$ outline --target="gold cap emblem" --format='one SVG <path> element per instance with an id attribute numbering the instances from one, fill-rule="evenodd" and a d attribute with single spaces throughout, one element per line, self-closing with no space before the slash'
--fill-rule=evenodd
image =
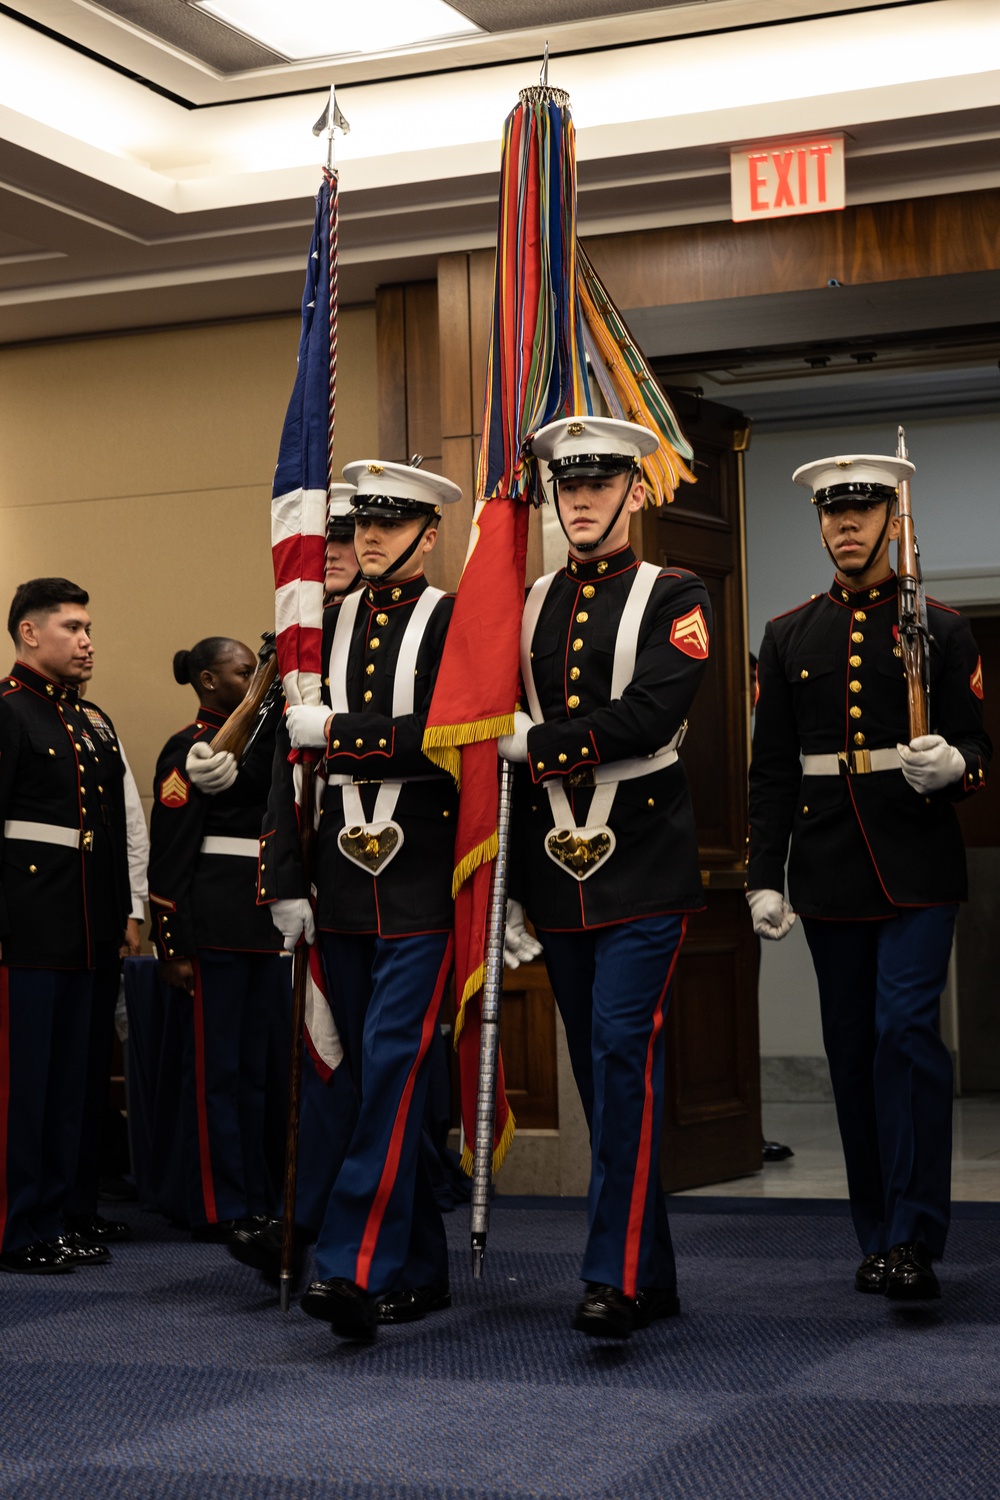
<path id="1" fill-rule="evenodd" d="M 836 462 L 836 467 L 845 469 L 853 466 L 853 460 L 849 459 L 838 459 Z"/>
<path id="2" fill-rule="evenodd" d="M 571 436 L 580 436 L 585 430 L 585 424 L 580 421 L 571 421 L 567 427 L 567 433 Z"/>
<path id="3" fill-rule="evenodd" d="M 369 462 L 367 465 L 367 473 L 374 475 L 380 475 L 384 472 L 383 465 L 375 462 Z"/>

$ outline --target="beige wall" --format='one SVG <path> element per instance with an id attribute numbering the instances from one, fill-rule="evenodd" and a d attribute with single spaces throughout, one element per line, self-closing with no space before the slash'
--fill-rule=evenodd
<path id="1" fill-rule="evenodd" d="M 192 689 L 173 683 L 172 654 L 210 634 L 234 635 L 256 650 L 261 632 L 274 624 L 269 532 L 269 494 L 281 428 L 295 372 L 299 319 L 292 317 L 0 350 L 0 601 L 3 623 L 15 586 L 34 575 L 66 576 L 89 590 L 95 629 L 94 700 L 109 712 L 121 735 L 148 808 L 155 757 L 170 733 L 189 720 L 196 703 Z M 378 451 L 374 309 L 342 310 L 339 326 L 337 464 Z"/>

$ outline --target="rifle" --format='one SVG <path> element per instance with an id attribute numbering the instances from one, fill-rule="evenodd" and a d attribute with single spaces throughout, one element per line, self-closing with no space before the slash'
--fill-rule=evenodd
<path id="1" fill-rule="evenodd" d="M 242 760 L 257 737 L 282 691 L 277 675 L 278 671 L 274 632 L 266 632 L 263 636 L 255 670 L 248 687 L 246 695 L 211 741 L 212 751 L 231 751 L 238 761 Z"/>
<path id="2" fill-rule="evenodd" d="M 915 532 L 911 507 L 909 479 L 901 478 L 898 487 L 898 511 L 900 530 L 897 546 L 899 637 L 907 683 L 910 740 L 927 734 L 929 723 L 929 688 L 930 638 L 927 622 L 926 598 L 921 575 L 919 548 Z M 898 429 L 897 458 L 908 458 L 904 428 L 900 425 Z"/>

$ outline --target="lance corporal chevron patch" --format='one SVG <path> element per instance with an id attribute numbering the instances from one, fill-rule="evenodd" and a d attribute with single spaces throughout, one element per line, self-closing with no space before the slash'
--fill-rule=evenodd
<path id="1" fill-rule="evenodd" d="M 700 605 L 689 613 L 675 620 L 671 629 L 670 642 L 678 649 L 696 660 L 703 660 L 708 658 L 709 631 Z"/>
<path id="2" fill-rule="evenodd" d="M 970 677 L 970 689 L 981 701 L 984 696 L 981 656 L 977 658 L 976 668 Z"/>
<path id="3" fill-rule="evenodd" d="M 159 799 L 164 806 L 171 808 L 177 808 L 185 805 L 188 801 L 190 787 L 188 782 L 178 769 L 174 768 L 170 773 L 161 783 L 159 793 Z"/>

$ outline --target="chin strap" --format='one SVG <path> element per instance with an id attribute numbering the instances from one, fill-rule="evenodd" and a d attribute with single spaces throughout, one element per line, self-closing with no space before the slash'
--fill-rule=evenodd
<path id="1" fill-rule="evenodd" d="M 411 559 L 415 552 L 426 531 L 438 518 L 431 513 L 427 518 L 420 530 L 409 545 L 404 550 L 397 559 L 388 566 L 384 571 L 377 575 L 366 574 L 360 567 L 355 582 L 359 578 L 367 585 L 373 586 L 387 581 L 404 565 Z"/>
<path id="2" fill-rule="evenodd" d="M 864 563 L 860 565 L 852 567 L 841 566 L 840 570 L 846 579 L 863 576 L 869 569 L 881 546 L 890 522 L 892 513 L 892 500 L 887 500 L 886 505 L 885 518 L 881 530 Z"/>
<path id="3" fill-rule="evenodd" d="M 560 526 L 567 540 L 576 551 L 582 553 L 590 552 L 603 545 L 616 526 L 632 490 L 636 478 L 639 472 L 638 465 L 633 465 L 626 475 L 627 483 L 621 500 L 611 520 L 603 533 L 597 540 L 587 543 L 576 542 L 571 539 L 563 519 L 559 498 L 559 481 L 555 485 L 555 507 Z"/>

